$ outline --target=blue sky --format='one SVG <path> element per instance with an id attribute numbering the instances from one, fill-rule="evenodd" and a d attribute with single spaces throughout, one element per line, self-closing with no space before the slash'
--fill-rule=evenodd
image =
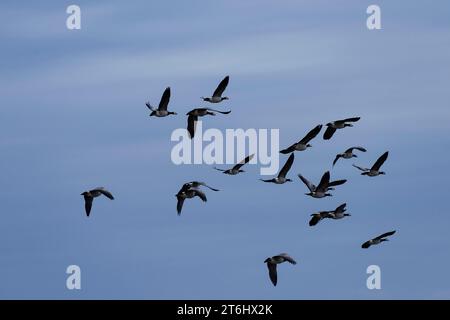
<path id="1" fill-rule="evenodd" d="M 450 299 L 449 215 L 445 180 L 450 159 L 450 90 L 450 26 L 448 1 L 262 1 L 174 1 L 170 2 L 76 1 L 82 11 L 82 30 L 70 31 L 65 28 L 66 7 L 73 2 L 57 1 L 24 2 L 4 1 L 0 4 L 1 37 L 0 90 L 1 209 L 0 236 L 0 298 L 199 299 Z M 280 128 L 280 147 L 289 146 L 317 124 L 351 116 L 362 116 L 356 127 L 337 132 L 330 142 L 315 138 L 312 149 L 298 154 L 290 173 L 292 184 L 276 185 L 260 183 L 258 165 L 248 166 L 245 174 L 229 177 L 206 165 L 176 166 L 170 161 L 170 132 L 186 125 L 185 112 L 202 105 L 199 97 L 208 94 L 227 73 L 231 78 L 227 94 L 231 99 L 221 106 L 233 109 L 231 115 L 205 119 L 204 128 Z M 305 197 L 305 187 L 295 175 L 300 172 L 315 182 L 330 167 L 335 154 L 353 145 L 362 145 L 369 150 L 354 162 L 368 166 L 387 149 L 391 153 L 384 167 L 388 175 L 371 179 L 360 175 L 351 165 L 352 161 L 340 161 L 331 172 L 332 178 L 347 178 L 349 182 L 334 192 L 334 197 L 320 200 Z M 176 216 L 174 195 L 184 181 L 203 180 L 223 191 L 207 192 L 208 202 L 186 201 L 182 216 Z M 172 88 L 171 108 L 180 115 L 161 119 L 149 118 L 144 101 L 157 103 L 166 85 Z M 310 213 L 333 208 L 346 201 L 352 217 L 338 221 L 324 221 L 312 229 L 307 225 Z M 297 266 L 280 265 L 278 287 L 270 285 L 264 258 L 282 252 L 289 252 L 298 262 Z M 90 218 L 85 217 L 81 191 L 103 185 L 114 193 L 116 200 L 96 199 Z M 376 2 L 382 9 L 382 30 L 370 31 L 366 28 L 366 7 Z M 366 289 L 366 268 L 373 263 L 382 267 L 382 290 Z M 82 290 L 68 291 L 65 286 L 67 265 L 81 266 Z M 393 228 L 398 231 L 390 242 L 363 251 L 360 246 L 363 241 Z"/>

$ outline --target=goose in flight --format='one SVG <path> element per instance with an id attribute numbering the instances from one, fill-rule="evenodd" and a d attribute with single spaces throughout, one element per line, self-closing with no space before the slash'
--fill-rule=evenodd
<path id="1" fill-rule="evenodd" d="M 380 244 L 380 243 L 385 241 L 389 241 L 389 240 L 385 238 L 388 237 L 394 234 L 396 232 L 395 230 L 393 231 L 387 232 L 379 236 L 367 241 L 364 243 L 363 243 L 361 247 L 365 249 L 369 248 L 371 245 L 375 245 Z"/>
<path id="2" fill-rule="evenodd" d="M 158 108 L 153 108 L 155 107 L 151 106 L 150 102 L 146 102 L 146 104 L 147 108 L 151 110 L 150 116 L 163 117 L 165 117 L 169 115 L 175 115 L 178 113 L 169 111 L 167 109 L 170 98 L 171 90 L 170 92 L 170 87 L 167 87 L 164 92 L 161 98 Z"/>
<path id="3" fill-rule="evenodd" d="M 346 208 L 346 203 L 344 203 L 337 207 L 335 210 L 331 211 L 322 211 L 317 213 L 311 214 L 312 217 L 310 221 L 309 220 L 309 225 L 312 226 L 316 225 L 317 223 L 326 218 L 334 219 L 336 220 L 341 219 L 347 216 L 351 216 L 350 214 L 346 213 L 345 214 Z"/>
<path id="4" fill-rule="evenodd" d="M 193 182 L 189 182 L 185 183 L 175 196 L 177 197 L 177 214 L 181 216 L 181 213 L 185 198 L 186 199 L 190 199 L 195 197 L 199 197 L 203 202 L 207 202 L 207 199 L 205 194 L 200 190 L 200 186 L 204 186 L 214 191 L 220 191 L 205 184 L 204 182 L 192 181 Z"/>
<path id="5" fill-rule="evenodd" d="M 231 110 L 227 111 L 221 111 L 209 108 L 196 108 L 187 113 L 186 115 L 188 115 L 188 120 L 187 129 L 189 133 L 191 139 L 194 137 L 195 133 L 196 124 L 198 120 L 198 117 L 201 117 L 207 115 L 216 116 L 215 112 L 223 114 L 228 114 L 232 111 Z"/>
<path id="6" fill-rule="evenodd" d="M 333 162 L 333 166 L 335 165 L 337 161 L 341 158 L 345 159 L 349 159 L 358 156 L 353 153 L 353 150 L 358 150 L 362 152 L 366 152 L 367 151 L 365 148 L 361 147 L 352 147 L 341 153 L 337 154 L 336 157 Z"/>
<path id="7" fill-rule="evenodd" d="M 318 125 L 314 128 L 309 132 L 308 132 L 306 136 L 296 143 L 285 149 L 280 151 L 280 153 L 285 154 L 290 153 L 296 151 L 303 151 L 312 146 L 308 143 L 314 138 L 315 138 L 320 131 L 322 127 L 322 125 Z"/>
<path id="8" fill-rule="evenodd" d="M 102 187 L 99 187 L 82 193 L 80 194 L 84 196 L 85 206 L 85 211 L 87 216 L 89 217 L 91 210 L 94 198 L 101 196 L 99 195 L 103 195 L 105 196 L 111 200 L 115 200 L 113 196 L 109 191 Z"/>
<path id="9" fill-rule="evenodd" d="M 231 175 L 235 175 L 241 172 L 245 172 L 244 170 L 240 169 L 243 166 L 250 161 L 251 161 L 254 156 L 254 154 L 248 156 L 230 169 L 225 170 L 221 169 L 215 167 L 216 170 L 221 171 L 225 174 Z"/>
<path id="10" fill-rule="evenodd" d="M 329 181 L 330 179 L 330 172 L 328 171 L 323 174 L 318 186 L 316 186 L 300 174 L 298 174 L 298 176 L 305 185 L 306 185 L 310 192 L 305 194 L 315 198 L 323 198 L 329 196 L 333 196 L 327 191 L 334 190 L 332 187 L 344 184 L 347 180 L 339 180 L 331 182 Z"/>
<path id="11" fill-rule="evenodd" d="M 347 209 L 346 208 L 346 203 L 344 203 L 339 206 L 333 211 L 330 211 L 329 214 L 328 218 L 329 218 L 337 220 L 341 219 L 347 216 L 351 216 L 351 214 L 345 213 Z"/>
<path id="12" fill-rule="evenodd" d="M 385 172 L 379 170 L 388 157 L 388 151 L 387 151 L 379 157 L 372 167 L 370 169 L 357 166 L 358 165 L 353 164 L 354 167 L 362 171 L 361 175 L 366 175 L 370 177 L 374 177 L 380 175 L 385 175 Z"/>
<path id="13" fill-rule="evenodd" d="M 274 286 L 278 285 L 277 284 L 277 264 L 279 264 L 287 261 L 288 262 L 294 265 L 297 263 L 294 259 L 287 254 L 285 253 L 281 253 L 281 254 L 271 257 L 268 258 L 263 262 L 266 263 L 269 271 L 269 275 L 270 279 Z"/>
<path id="14" fill-rule="evenodd" d="M 356 117 L 352 118 L 349 118 L 341 120 L 337 120 L 326 124 L 327 128 L 325 132 L 324 131 L 323 139 L 325 140 L 329 140 L 333 135 L 337 129 L 342 129 L 346 127 L 353 127 L 353 124 L 347 122 L 356 122 L 361 119 L 359 118 L 361 117 Z"/>
<path id="15" fill-rule="evenodd" d="M 215 90 L 212 96 L 213 97 L 202 97 L 200 98 L 204 101 L 212 103 L 218 103 L 224 100 L 228 100 L 230 98 L 226 97 L 222 97 L 222 95 L 226 88 L 229 82 L 229 76 L 226 76 L 219 84 L 217 88 Z"/>
<path id="16" fill-rule="evenodd" d="M 312 217 L 309 222 L 309 226 L 313 226 L 317 225 L 317 223 L 324 219 L 329 217 L 329 211 L 321 211 L 310 215 Z"/>
<path id="17" fill-rule="evenodd" d="M 269 182 L 277 184 L 283 184 L 286 182 L 290 182 L 293 180 L 286 178 L 286 176 L 292 165 L 294 160 L 294 153 L 292 153 L 280 171 L 277 177 L 275 178 L 265 180 L 263 179 L 259 179 L 264 182 Z"/>

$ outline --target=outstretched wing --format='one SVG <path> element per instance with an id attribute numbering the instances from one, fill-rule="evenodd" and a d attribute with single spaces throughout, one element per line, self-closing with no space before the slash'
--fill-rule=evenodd
<path id="1" fill-rule="evenodd" d="M 336 129 L 330 126 L 331 127 L 327 127 L 326 131 L 324 133 L 323 138 L 324 140 L 328 140 L 332 137 L 336 130 Z"/>
<path id="2" fill-rule="evenodd" d="M 337 213 L 341 213 L 346 211 L 346 203 L 344 203 L 342 204 L 335 209 L 336 214 Z"/>
<path id="3" fill-rule="evenodd" d="M 365 241 L 367 242 L 363 243 L 361 247 L 365 249 L 369 248 L 371 246 L 371 242 L 369 241 Z"/>
<path id="4" fill-rule="evenodd" d="M 355 164 L 351 165 L 358 169 L 364 172 L 370 170 L 368 168 L 364 168 L 356 165 Z"/>
<path id="5" fill-rule="evenodd" d="M 348 180 L 344 179 L 342 180 L 336 180 L 328 183 L 328 187 L 331 187 L 341 185 L 343 184 Z"/>
<path id="6" fill-rule="evenodd" d="M 298 174 L 298 176 L 301 180 L 308 188 L 310 192 L 314 192 L 316 188 L 317 187 L 308 180 L 300 174 Z"/>
<path id="7" fill-rule="evenodd" d="M 214 90 L 213 97 L 221 97 L 221 96 L 226 88 L 229 82 L 229 76 L 226 76 L 219 84 L 215 91 Z"/>
<path id="8" fill-rule="evenodd" d="M 85 195 L 84 197 L 85 203 L 85 211 L 87 216 L 89 217 L 91 210 L 93 201 L 93 197 L 90 197 Z"/>
<path id="9" fill-rule="evenodd" d="M 360 120 L 360 117 L 352 117 L 354 118 L 349 118 L 337 121 L 335 122 L 356 122 Z"/>
<path id="10" fill-rule="evenodd" d="M 318 222 L 322 220 L 321 216 L 319 215 L 313 215 L 310 221 L 309 222 L 309 226 L 315 226 Z"/>
<path id="11" fill-rule="evenodd" d="M 107 190 L 103 188 L 98 188 L 94 189 L 94 190 L 99 192 L 105 196 L 112 200 L 114 200 L 114 198 L 112 194 Z"/>
<path id="12" fill-rule="evenodd" d="M 286 261 L 288 261 L 290 263 L 295 265 L 296 264 L 298 263 L 290 256 L 286 253 L 282 253 L 277 256 L 283 257 Z"/>
<path id="13" fill-rule="evenodd" d="M 206 196 L 201 190 L 197 189 L 195 189 L 194 192 L 195 192 L 195 196 L 197 196 L 204 202 L 208 201 L 207 200 Z"/>
<path id="14" fill-rule="evenodd" d="M 187 129 L 189 133 L 191 139 L 194 137 L 195 133 L 196 126 L 198 118 L 197 116 L 190 115 L 188 116 L 187 125 Z"/>
<path id="15" fill-rule="evenodd" d="M 294 144 L 289 147 L 280 151 L 280 153 L 285 154 L 291 153 L 291 152 L 295 151 L 295 148 L 296 144 Z"/>
<path id="16" fill-rule="evenodd" d="M 326 190 L 328 188 L 329 184 L 330 176 L 330 172 L 328 171 L 324 173 L 320 181 L 318 187 L 317 185 L 317 190 Z"/>
<path id="17" fill-rule="evenodd" d="M 374 165 L 372 166 L 371 170 L 376 170 L 377 172 L 386 160 L 388 157 L 388 153 L 389 153 L 388 151 L 386 152 L 378 158 Z"/>
<path id="18" fill-rule="evenodd" d="M 196 181 L 192 181 L 191 183 L 190 181 L 191 186 L 195 188 L 200 187 L 198 186 L 203 186 L 209 188 L 211 190 L 215 191 L 219 191 L 219 189 L 212 188 L 212 187 L 208 185 L 204 182 Z"/>
<path id="19" fill-rule="evenodd" d="M 231 113 L 231 110 L 227 111 L 220 111 L 215 109 L 209 108 L 204 108 L 207 110 L 223 114 L 227 114 Z"/>
<path id="20" fill-rule="evenodd" d="M 267 263 L 267 266 L 269 271 L 269 275 L 270 279 L 274 286 L 278 285 L 277 284 L 277 269 L 276 264 L 271 263 Z"/>
<path id="21" fill-rule="evenodd" d="M 164 92 L 161 98 L 159 105 L 158 110 L 163 111 L 163 110 L 167 110 L 168 105 L 170 98 L 170 87 L 167 87 Z"/>
<path id="22" fill-rule="evenodd" d="M 252 154 L 248 156 L 233 167 L 233 170 L 238 170 L 244 165 L 250 161 L 251 161 L 254 156 L 254 154 Z"/>
<path id="23" fill-rule="evenodd" d="M 374 239 L 378 240 L 392 235 L 396 232 L 395 230 L 393 231 L 387 232 L 375 238 Z"/>
<path id="24" fill-rule="evenodd" d="M 352 152 L 354 150 L 358 150 L 362 152 L 366 152 L 367 150 L 365 148 L 361 147 L 352 147 L 348 149 L 344 152 L 347 153 Z"/>
<path id="25" fill-rule="evenodd" d="M 336 157 L 333 162 L 333 167 L 337 161 L 338 161 L 341 156 L 342 155 L 337 154 L 339 155 L 336 155 Z"/>
<path id="26" fill-rule="evenodd" d="M 318 125 L 309 132 L 307 134 L 303 139 L 299 141 L 300 143 L 305 144 L 307 143 L 318 135 L 319 132 L 321 131 L 322 125 Z"/>
<path id="27" fill-rule="evenodd" d="M 185 198 L 183 197 L 181 197 L 177 195 L 177 214 L 180 215 L 181 213 Z"/>
<path id="28" fill-rule="evenodd" d="M 289 157 L 288 159 L 280 171 L 278 175 L 278 177 L 286 177 L 286 175 L 290 169 L 293 163 L 294 159 L 294 154 L 292 153 Z"/>

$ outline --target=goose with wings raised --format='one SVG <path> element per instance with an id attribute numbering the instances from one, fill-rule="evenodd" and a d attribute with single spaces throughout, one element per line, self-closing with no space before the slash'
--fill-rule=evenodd
<path id="1" fill-rule="evenodd" d="M 385 175 L 385 172 L 381 171 L 380 170 L 381 167 L 387 159 L 388 157 L 389 152 L 387 151 L 379 157 L 372 167 L 370 169 L 361 167 L 354 164 L 352 165 L 356 168 L 362 171 L 361 175 L 366 175 L 370 177 L 374 177 L 380 175 Z"/>
<path id="2" fill-rule="evenodd" d="M 164 92 L 161 98 L 158 108 L 154 108 L 150 103 L 151 102 L 146 102 L 146 104 L 147 108 L 151 110 L 150 116 L 163 117 L 165 117 L 169 115 L 174 115 L 178 114 L 176 112 L 172 112 L 167 110 L 170 99 L 171 91 L 170 92 L 170 87 L 167 87 Z"/>
<path id="3" fill-rule="evenodd" d="M 216 170 L 221 171 L 225 174 L 232 175 L 237 175 L 238 173 L 245 172 L 245 171 L 240 168 L 250 161 L 251 161 L 254 156 L 254 154 L 253 154 L 251 155 L 250 155 L 245 158 L 237 164 L 231 168 L 226 170 L 217 168 L 215 167 Z"/>
<path id="4" fill-rule="evenodd" d="M 278 184 L 283 184 L 286 182 L 291 182 L 292 180 L 288 178 L 286 178 L 286 176 L 292 165 L 294 160 L 294 153 L 292 153 L 280 171 L 277 177 L 276 178 L 268 179 L 259 179 L 264 182 L 268 182 Z"/>
<path id="5" fill-rule="evenodd" d="M 296 151 L 303 151 L 307 149 L 308 148 L 313 147 L 308 143 L 314 138 L 315 138 L 320 131 L 322 127 L 322 125 L 317 125 L 317 126 L 307 133 L 307 135 L 301 139 L 301 140 L 296 143 L 285 149 L 280 151 L 280 153 L 285 154 L 290 153 Z"/>
<path id="6" fill-rule="evenodd" d="M 222 97 L 222 95 L 228 85 L 229 81 L 229 76 L 226 76 L 219 84 L 218 86 L 211 97 L 202 97 L 200 98 L 204 101 L 212 103 L 218 103 L 224 100 L 228 100 L 230 98 L 226 97 Z"/>
<path id="7" fill-rule="evenodd" d="M 356 122 L 360 120 L 360 117 L 352 117 L 354 118 L 350 118 L 339 120 L 334 121 L 326 124 L 327 128 L 325 132 L 324 131 L 323 139 L 325 140 L 329 140 L 333 136 L 337 129 L 342 129 L 346 127 L 353 127 L 353 123 L 352 125 L 351 122 Z"/>

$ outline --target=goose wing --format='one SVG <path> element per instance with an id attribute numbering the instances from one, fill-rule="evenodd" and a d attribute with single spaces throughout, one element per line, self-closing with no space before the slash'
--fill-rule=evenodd
<path id="1" fill-rule="evenodd" d="M 328 187 L 331 187 L 340 185 L 344 184 L 347 180 L 345 179 L 341 179 L 343 180 L 336 180 L 328 183 Z"/>
<path id="2" fill-rule="evenodd" d="M 164 92 L 161 98 L 159 105 L 158 110 L 163 111 L 163 110 L 167 110 L 168 105 L 170 98 L 171 90 L 170 92 L 170 87 L 167 87 Z"/>
<path id="3" fill-rule="evenodd" d="M 221 96 L 226 88 L 229 82 L 229 76 L 226 76 L 219 84 L 215 91 L 214 90 L 213 97 L 221 97 Z"/>
<path id="4" fill-rule="evenodd" d="M 340 157 L 341 159 L 341 155 L 340 154 L 336 155 L 336 156 L 333 162 L 333 167 L 335 164 L 339 159 Z"/>
<path id="5" fill-rule="evenodd" d="M 360 120 L 360 117 L 351 117 L 353 118 L 349 118 L 341 120 L 335 121 L 338 122 L 342 122 L 340 123 L 345 122 L 343 123 L 348 122 L 356 122 Z"/>
<path id="6" fill-rule="evenodd" d="M 318 187 L 317 185 L 317 190 L 326 190 L 328 188 L 329 184 L 330 176 L 330 172 L 328 171 L 326 171 L 323 175 L 320 181 Z"/>
<path id="7" fill-rule="evenodd" d="M 369 248 L 371 245 L 370 239 L 369 241 L 364 242 L 361 247 L 365 249 Z"/>
<path id="8" fill-rule="evenodd" d="M 197 189 L 194 190 L 195 196 L 196 196 L 200 198 L 203 202 L 206 202 L 207 200 L 206 196 L 201 190 Z"/>
<path id="9" fill-rule="evenodd" d="M 274 286 L 278 285 L 277 284 L 277 269 L 276 264 L 275 264 L 268 262 L 267 261 L 267 266 L 269 271 L 269 275 L 270 279 Z"/>
<path id="10" fill-rule="evenodd" d="M 309 222 L 309 226 L 313 226 L 318 225 L 316 224 L 322 220 L 322 219 L 321 215 L 312 215 L 312 217 Z"/>
<path id="11" fill-rule="evenodd" d="M 393 235 L 396 231 L 394 229 L 393 231 L 387 232 L 379 236 L 378 236 L 375 238 L 373 239 L 377 240 L 388 237 L 389 236 Z"/>
<path id="12" fill-rule="evenodd" d="M 286 253 L 282 253 L 278 255 L 278 256 L 283 258 L 290 263 L 295 265 L 296 264 L 298 263 L 288 254 Z"/>
<path id="13" fill-rule="evenodd" d="M 216 189 L 208 185 L 204 182 L 197 181 L 194 181 L 190 182 L 191 186 L 195 188 L 199 188 L 197 187 L 202 186 L 209 188 L 211 190 L 215 191 L 219 191 L 219 189 Z"/>
<path id="14" fill-rule="evenodd" d="M 318 135 L 319 132 L 321 131 L 322 125 L 318 125 L 309 132 L 307 134 L 303 139 L 298 142 L 304 144 L 306 144 L 307 143 Z"/>
<path id="15" fill-rule="evenodd" d="M 351 165 L 358 169 L 364 172 L 366 171 L 370 171 L 369 170 L 368 168 L 364 168 L 356 165 L 355 164 Z"/>
<path id="16" fill-rule="evenodd" d="M 294 154 L 292 153 L 289 157 L 288 159 L 280 171 L 278 175 L 278 177 L 286 177 L 286 175 L 290 169 L 293 163 L 294 159 Z"/>
<path id="17" fill-rule="evenodd" d="M 366 152 L 367 150 L 365 148 L 361 147 L 352 147 L 348 149 L 344 152 L 347 153 L 352 152 L 354 150 L 358 150 L 362 152 Z"/>
<path id="18" fill-rule="evenodd" d="M 93 197 L 84 195 L 85 207 L 85 211 L 87 216 L 89 217 L 91 210 L 93 202 Z"/>
<path id="19" fill-rule="evenodd" d="M 285 154 L 291 153 L 291 152 L 295 151 L 295 148 L 296 144 L 294 144 L 289 147 L 280 151 L 280 153 Z"/>
<path id="20" fill-rule="evenodd" d="M 177 214 L 180 215 L 181 213 L 185 198 L 178 195 L 177 196 Z"/>
<path id="21" fill-rule="evenodd" d="M 346 211 L 346 203 L 344 203 L 342 204 L 335 209 L 336 214 L 337 213 L 341 213 Z"/>
<path id="22" fill-rule="evenodd" d="M 329 126 L 324 133 L 323 138 L 324 140 L 328 140 L 332 137 L 336 130 L 336 129 L 330 126 Z"/>
<path id="23" fill-rule="evenodd" d="M 231 110 L 227 111 L 222 111 L 211 108 L 204 108 L 207 110 L 223 114 L 227 114 L 231 113 Z"/>
<path id="24" fill-rule="evenodd" d="M 187 124 L 187 129 L 189 133 L 191 139 L 194 137 L 196 126 L 198 118 L 198 117 L 193 115 L 189 115 L 188 117 Z"/>
<path id="25" fill-rule="evenodd" d="M 386 152 L 378 158 L 374 165 L 373 165 L 371 169 L 374 170 L 378 171 L 383 164 L 386 160 L 388 157 L 388 151 Z"/>
<path id="26" fill-rule="evenodd" d="M 105 196 L 112 200 L 114 200 L 114 199 L 113 195 L 109 191 L 102 187 L 98 188 L 97 188 L 92 191 L 97 191 L 104 195 Z"/>
<path id="27" fill-rule="evenodd" d="M 316 188 L 316 186 L 300 174 L 298 174 L 298 176 L 301 180 L 308 188 L 310 192 L 314 192 Z"/>
<path id="28" fill-rule="evenodd" d="M 250 161 L 251 161 L 254 156 L 254 154 L 252 154 L 248 156 L 233 167 L 234 170 L 238 170 L 244 165 Z"/>

